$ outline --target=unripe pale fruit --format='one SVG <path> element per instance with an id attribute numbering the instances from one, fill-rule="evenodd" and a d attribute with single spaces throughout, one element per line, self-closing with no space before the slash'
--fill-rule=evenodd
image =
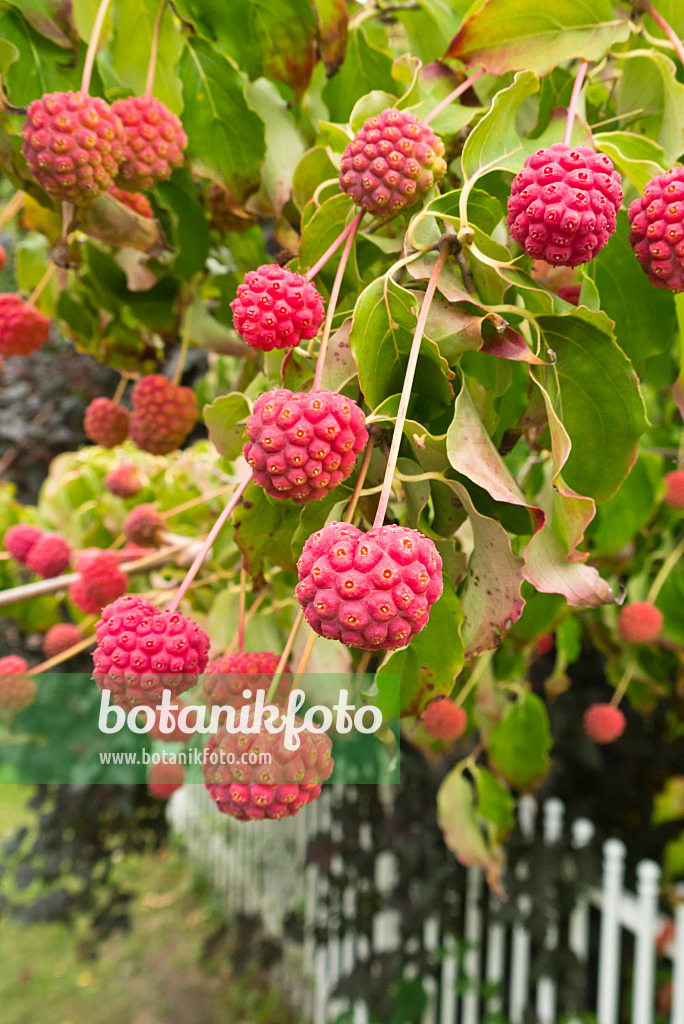
<path id="1" fill-rule="evenodd" d="M 235 330 L 251 347 L 266 351 L 296 347 L 303 340 L 309 340 L 315 337 L 323 321 L 325 313 L 322 299 L 315 286 L 302 275 L 275 264 L 261 266 L 245 275 L 245 282 L 238 286 L 236 299 L 231 303 Z"/>
<path id="2" fill-rule="evenodd" d="M 36 182 L 53 198 L 79 203 L 83 203 L 108 190 L 112 184 L 124 155 L 124 129 L 120 118 L 103 99 L 80 92 L 65 92 L 44 95 L 30 104 L 22 133 L 23 139 L 22 152 Z"/>
<path id="3" fill-rule="evenodd" d="M 108 190 L 108 193 L 120 203 L 140 216 L 151 219 L 155 216 L 151 205 L 146 196 L 139 192 L 131 192 L 114 186 Z"/>
<path id="4" fill-rule="evenodd" d="M 105 476 L 104 483 L 105 487 L 112 493 L 123 498 L 131 497 L 138 493 L 142 488 L 142 484 L 138 475 L 138 470 L 135 464 L 131 463 L 123 463 L 114 468 Z"/>
<path id="5" fill-rule="evenodd" d="M 182 764 L 160 762 L 151 765 L 148 774 L 148 790 L 152 796 L 164 800 L 169 799 L 172 794 L 183 785 L 185 772 Z"/>
<path id="6" fill-rule="evenodd" d="M 300 504 L 322 499 L 351 474 L 358 454 L 364 448 L 368 438 L 363 412 L 353 401 L 335 392 L 323 390 L 307 393 L 295 393 L 283 388 L 263 394 L 257 399 L 247 426 L 248 441 L 244 448 L 244 457 L 251 467 L 254 481 L 272 497 L 291 500 Z"/>
<path id="7" fill-rule="evenodd" d="M 673 167 L 649 181 L 642 196 L 634 200 L 629 206 L 630 240 L 638 260 L 654 286 L 676 293 L 684 291 L 684 168 Z"/>
<path id="8" fill-rule="evenodd" d="M 123 157 L 118 176 L 119 183 L 127 189 L 144 191 L 152 189 L 156 184 L 169 178 L 174 169 L 182 165 L 184 151 L 187 145 L 187 138 L 180 120 L 169 108 L 151 96 L 145 95 L 115 101 L 111 108 L 123 123 L 124 137 Z"/>
<path id="9" fill-rule="evenodd" d="M 9 528 L 4 537 L 4 545 L 7 552 L 17 561 L 22 564 L 26 564 L 29 553 L 38 540 L 44 536 L 44 531 L 34 526 L 26 524 L 19 524 Z"/>
<path id="10" fill-rule="evenodd" d="M 463 708 L 456 705 L 448 697 L 439 697 L 429 703 L 420 716 L 421 725 L 434 737 L 443 740 L 454 740 L 460 738 L 464 733 L 467 723 L 467 716 Z"/>
<path id="11" fill-rule="evenodd" d="M 684 470 L 675 470 L 665 476 L 664 478 L 667 488 L 664 500 L 669 507 L 676 510 L 684 510 Z"/>
<path id="12" fill-rule="evenodd" d="M 17 295 L 3 292 L 0 296 L 0 356 L 25 356 L 41 348 L 49 338 L 50 320 L 34 307 Z"/>
<path id="13" fill-rule="evenodd" d="M 126 516 L 123 523 L 123 531 L 128 540 L 134 544 L 144 547 L 154 546 L 158 541 L 160 533 L 164 527 L 164 520 L 159 512 L 153 504 L 141 504 L 132 509 Z"/>
<path id="14" fill-rule="evenodd" d="M 271 652 L 245 652 L 233 653 L 214 660 L 208 664 L 202 683 L 205 702 L 210 706 L 230 706 L 239 708 L 253 701 L 257 690 L 263 689 L 267 694 L 279 662 L 279 656 Z M 275 698 L 286 698 L 292 679 L 287 666 L 281 678 Z M 242 694 L 247 690 L 251 691 L 252 697 L 247 699 Z"/>
<path id="15" fill-rule="evenodd" d="M 28 666 L 26 661 L 20 657 L 12 655 L 0 659 L 0 709 L 16 712 L 23 710 L 33 702 L 36 692 L 36 685 L 30 676 L 26 674 Z"/>
<path id="16" fill-rule="evenodd" d="M 296 751 L 285 748 L 283 733 L 270 733 L 264 728 L 258 733 L 230 733 L 223 727 L 210 737 L 205 747 L 203 773 L 206 786 L 219 811 L 242 821 L 257 819 L 278 819 L 293 815 L 320 795 L 321 786 L 331 775 L 333 767 L 331 740 L 326 733 L 314 734 L 305 730 L 299 733 L 300 745 Z M 244 754 L 263 754 L 271 757 L 255 758 L 269 763 L 245 764 L 242 759 Z M 303 722 L 295 717 L 295 728 L 302 728 Z M 210 763 L 213 756 L 218 763 Z"/>
<path id="17" fill-rule="evenodd" d="M 307 539 L 298 564 L 299 581 L 295 591 L 307 620 L 316 633 L 329 639 L 338 640 L 347 645 L 368 650 L 384 649 L 389 650 L 403 647 L 427 624 L 430 608 L 441 595 L 443 587 L 441 558 L 433 542 L 417 531 L 396 525 L 387 525 L 364 532 L 351 524 L 332 522 Z"/>
<path id="18" fill-rule="evenodd" d="M 125 594 L 128 586 L 128 579 L 125 573 L 120 570 L 117 552 L 93 548 L 79 553 L 76 559 L 76 571 L 81 576 L 70 585 L 69 595 L 74 604 L 85 614 L 99 614 L 105 606 Z"/>
<path id="19" fill-rule="evenodd" d="M 56 533 L 45 533 L 33 545 L 26 558 L 26 565 L 35 573 L 45 578 L 51 578 L 61 575 L 68 568 L 71 557 L 71 550 L 66 540 Z"/>
<path id="20" fill-rule="evenodd" d="M 194 393 L 190 388 L 174 384 L 160 373 L 142 378 L 133 388 L 131 399 L 133 409 L 130 422 L 129 436 L 140 449 L 158 455 L 166 454 L 179 448 L 195 425 L 198 417 L 197 403 Z"/>
<path id="21" fill-rule="evenodd" d="M 98 397 L 89 404 L 86 410 L 84 422 L 84 430 L 89 439 L 96 444 L 109 449 L 113 448 L 125 441 L 128 435 L 130 416 L 128 411 L 120 405 L 105 397 Z"/>
<path id="22" fill-rule="evenodd" d="M 106 607 L 96 628 L 97 646 L 93 654 L 94 668 L 93 677 L 99 689 L 111 690 L 111 701 L 128 711 L 137 705 L 156 706 L 164 689 L 169 689 L 172 699 L 195 684 L 206 666 L 210 639 L 196 623 L 176 612 L 159 611 L 149 602 L 137 596 L 125 595 Z"/>
<path id="23" fill-rule="evenodd" d="M 530 256 L 557 265 L 577 266 L 590 260 L 605 246 L 616 228 L 616 216 L 622 201 L 620 177 L 607 156 L 584 146 L 569 147 L 562 142 L 539 150 L 527 158 L 521 172 L 514 178 L 508 205 L 507 224 L 512 236 Z"/>
<path id="24" fill-rule="evenodd" d="M 418 121 L 414 114 L 390 108 L 367 120 L 342 155 L 339 180 L 341 189 L 349 195 L 355 203 L 373 215 L 384 218 L 390 217 L 416 204 L 427 191 L 446 174 L 445 149 L 442 141 L 429 126 Z"/>
<path id="25" fill-rule="evenodd" d="M 583 718 L 583 725 L 586 735 L 598 743 L 605 744 L 612 743 L 623 734 L 626 724 L 625 715 L 617 708 L 607 703 L 598 703 L 590 706 L 585 712 Z"/>
<path id="26" fill-rule="evenodd" d="M 78 626 L 70 623 L 57 623 L 49 628 L 46 633 L 43 642 L 43 652 L 46 658 L 50 659 L 78 644 L 84 638 Z"/>
<path id="27" fill-rule="evenodd" d="M 625 642 L 634 644 L 649 643 L 657 639 L 662 631 L 663 623 L 663 615 L 654 605 L 644 601 L 637 601 L 623 606 L 618 615 L 618 631 L 621 637 Z"/>

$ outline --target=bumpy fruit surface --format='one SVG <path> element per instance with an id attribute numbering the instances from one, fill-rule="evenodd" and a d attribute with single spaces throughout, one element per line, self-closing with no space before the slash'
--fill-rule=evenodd
<path id="1" fill-rule="evenodd" d="M 370 650 L 403 648 L 428 622 L 430 608 L 443 592 L 442 561 L 433 542 L 417 531 L 394 525 L 387 525 L 364 532 L 351 524 L 332 522 L 307 539 L 298 563 L 299 580 L 296 593 L 307 620 L 316 633 L 329 639 L 338 640 L 349 646 Z"/>
<path id="2" fill-rule="evenodd" d="M 89 404 L 86 410 L 84 422 L 84 430 L 89 439 L 98 445 L 111 449 L 124 442 L 128 435 L 130 415 L 126 409 L 106 397 L 98 397 Z"/>
<path id="3" fill-rule="evenodd" d="M 38 540 L 44 536 L 44 532 L 37 527 L 26 524 L 19 524 L 9 528 L 4 537 L 4 545 L 6 550 L 14 559 L 22 564 L 26 564 L 29 553 Z"/>
<path id="4" fill-rule="evenodd" d="M 141 504 L 132 509 L 126 516 L 123 523 L 123 531 L 128 540 L 134 544 L 146 547 L 154 546 L 157 542 L 160 532 L 164 527 L 164 520 L 159 512 L 153 504 Z"/>
<path id="5" fill-rule="evenodd" d="M 0 355 L 7 356 L 27 355 L 39 349 L 49 339 L 50 320 L 18 295 L 10 293 L 1 293 L 0 298 Z"/>
<path id="6" fill-rule="evenodd" d="M 262 689 L 267 693 L 279 662 L 279 656 L 271 652 L 236 652 L 211 661 L 207 666 L 202 685 L 205 702 L 210 706 L 230 706 L 238 708 L 253 702 L 257 690 Z M 287 668 L 281 678 L 275 699 L 286 697 L 291 683 L 291 677 Z M 253 697 L 245 698 L 242 694 L 247 690 L 251 691 Z"/>
<path id="7" fill-rule="evenodd" d="M 76 606 L 86 614 L 98 614 L 104 607 L 125 594 L 128 586 L 128 577 L 120 570 L 118 554 L 114 551 L 95 549 L 88 549 L 78 554 L 76 561 L 76 571 L 80 577 L 70 585 L 69 596 Z"/>
<path id="8" fill-rule="evenodd" d="M 300 746 L 296 751 L 285 748 L 283 733 L 270 733 L 264 728 L 258 733 L 230 733 L 224 727 L 210 737 L 204 749 L 203 773 L 206 787 L 219 810 L 240 820 L 261 819 L 278 819 L 296 814 L 304 805 L 320 796 L 321 784 L 329 778 L 333 770 L 332 745 L 326 733 L 315 734 L 305 731 L 299 732 Z M 244 754 L 270 754 L 269 763 L 254 764 L 242 763 Z M 295 717 L 295 726 L 300 729 L 304 723 Z M 210 763 L 213 756 L 218 763 Z"/>
<path id="9" fill-rule="evenodd" d="M 467 723 L 467 716 L 462 707 L 458 707 L 448 697 L 440 697 L 430 702 L 420 716 L 420 721 L 423 727 L 434 737 L 443 740 L 454 740 L 463 736 Z"/>
<path id="10" fill-rule="evenodd" d="M 324 390 L 307 393 L 295 393 L 283 388 L 263 394 L 257 399 L 247 426 L 248 441 L 244 448 L 244 457 L 252 468 L 253 479 L 272 497 L 283 499 L 289 498 L 300 504 L 323 498 L 351 474 L 358 454 L 364 448 L 368 438 L 363 412 L 353 401 L 335 392 Z"/>
<path id="11" fill-rule="evenodd" d="M 675 470 L 668 474 L 664 478 L 667 489 L 664 499 L 665 503 L 671 508 L 678 510 L 684 509 L 684 470 Z"/>
<path id="12" fill-rule="evenodd" d="M 121 120 L 125 136 L 122 161 L 119 170 L 119 182 L 127 188 L 145 191 L 153 188 L 156 184 L 169 178 L 173 170 L 182 165 L 184 151 L 187 145 L 187 138 L 179 118 L 162 103 L 150 96 L 144 95 L 115 101 L 111 108 Z"/>
<path id="13" fill-rule="evenodd" d="M 238 286 L 236 299 L 231 303 L 235 330 L 251 347 L 267 351 L 295 347 L 303 340 L 309 340 L 315 337 L 323 321 L 325 313 L 322 298 L 312 283 L 300 274 L 274 264 L 267 264 L 247 273 L 243 284 Z"/>
<path id="14" fill-rule="evenodd" d="M 81 92 L 48 93 L 30 104 L 22 131 L 23 141 L 22 152 L 37 183 L 52 197 L 77 203 L 94 198 L 111 187 L 124 155 L 124 129 L 120 118 L 103 99 Z"/>
<path id="15" fill-rule="evenodd" d="M 612 743 L 621 736 L 625 729 L 626 721 L 624 714 L 617 708 L 607 703 L 597 703 L 589 707 L 585 712 L 583 718 L 583 725 L 586 735 L 598 743 L 605 744 Z"/>
<path id="16" fill-rule="evenodd" d="M 104 482 L 105 487 L 112 493 L 122 498 L 131 497 L 137 494 L 142 489 L 142 484 L 138 475 L 138 470 L 134 463 L 122 463 L 109 472 L 105 477 Z"/>
<path id="17" fill-rule="evenodd" d="M 663 625 L 663 615 L 654 605 L 644 601 L 638 601 L 623 606 L 618 615 L 618 631 L 622 639 L 629 644 L 649 643 L 657 639 L 661 632 Z"/>
<path id="18" fill-rule="evenodd" d="M 125 595 L 106 607 L 96 628 L 97 646 L 93 654 L 95 682 L 100 690 L 110 689 L 112 702 L 128 710 L 138 705 L 157 705 L 164 689 L 170 690 L 172 698 L 195 684 L 206 666 L 209 638 L 197 624 L 177 612 L 159 611 L 149 602 L 137 596 Z"/>
<path id="19" fill-rule="evenodd" d="M 61 575 L 68 568 L 71 557 L 71 550 L 66 540 L 59 535 L 46 533 L 41 536 L 32 547 L 27 556 L 26 565 L 35 573 L 45 578 L 51 578 Z"/>
<path id="20" fill-rule="evenodd" d="M 446 173 L 445 148 L 442 141 L 429 126 L 419 122 L 413 113 L 390 108 L 367 120 L 342 155 L 339 181 L 341 189 L 349 195 L 356 204 L 375 216 L 390 217 L 415 204 Z"/>
<path id="21" fill-rule="evenodd" d="M 637 258 L 654 286 L 676 293 L 684 291 L 684 168 L 674 167 L 649 181 L 642 196 L 632 201 L 628 210 L 630 229 L 629 238 Z"/>
<path id="22" fill-rule="evenodd" d="M 135 386 L 131 395 L 133 410 L 130 422 L 129 436 L 140 449 L 159 455 L 166 454 L 180 447 L 197 422 L 198 414 L 196 397 L 190 388 L 174 384 L 160 373 L 142 378 Z"/>
<path id="23" fill-rule="evenodd" d="M 43 642 L 43 651 L 45 657 L 49 659 L 67 650 L 81 641 L 83 636 L 78 626 L 70 623 L 57 623 L 49 628 L 46 633 Z"/>
<path id="24" fill-rule="evenodd" d="M 31 704 L 34 699 L 36 691 L 36 684 L 26 672 L 28 667 L 26 661 L 20 657 L 11 655 L 0 659 L 0 709 L 16 712 L 24 709 Z"/>
<path id="25" fill-rule="evenodd" d="M 151 205 L 146 196 L 139 192 L 131 192 L 114 186 L 108 190 L 109 194 L 123 205 L 137 214 L 150 219 L 154 218 L 154 213 Z"/>
<path id="26" fill-rule="evenodd" d="M 571 147 L 560 142 L 539 150 L 527 159 L 521 172 L 514 178 L 508 204 L 507 224 L 512 236 L 528 254 L 551 264 L 575 266 L 589 261 L 605 246 L 616 228 L 616 216 L 622 201 L 621 179 L 607 156 L 584 146 Z"/>
<path id="27" fill-rule="evenodd" d="M 159 762 L 150 766 L 148 777 L 148 790 L 151 795 L 159 799 L 168 799 L 179 788 L 183 785 L 185 772 L 182 764 Z"/>

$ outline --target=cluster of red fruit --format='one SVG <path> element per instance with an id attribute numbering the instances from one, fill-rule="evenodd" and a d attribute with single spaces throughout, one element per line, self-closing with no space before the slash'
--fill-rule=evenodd
<path id="1" fill-rule="evenodd" d="M 145 377 L 136 383 L 131 394 L 132 413 L 108 398 L 101 397 L 92 401 L 86 411 L 84 426 L 87 436 L 95 443 L 107 448 L 114 448 L 129 438 L 142 450 L 158 455 L 168 454 L 181 446 L 196 424 L 198 416 L 197 402 L 193 390 L 187 387 L 174 384 L 162 374 L 154 374 Z"/>

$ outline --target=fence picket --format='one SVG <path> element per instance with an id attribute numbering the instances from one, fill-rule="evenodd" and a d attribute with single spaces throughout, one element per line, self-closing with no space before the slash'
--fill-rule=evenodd
<path id="1" fill-rule="evenodd" d="M 479 1024 L 479 1008 L 480 966 L 482 935 L 482 913 L 480 907 L 480 899 L 483 882 L 483 872 L 478 866 L 469 866 L 466 873 L 466 886 L 464 936 L 466 948 L 463 960 L 464 975 L 469 983 L 462 1002 L 462 1024 Z"/>
<path id="2" fill-rule="evenodd" d="M 619 988 L 621 953 L 620 910 L 620 902 L 622 895 L 626 848 L 620 840 L 610 839 L 604 845 L 604 864 L 602 897 L 603 901 L 599 945 L 598 1014 L 599 1024 L 617 1024 L 619 1007 Z"/>
<path id="3" fill-rule="evenodd" d="M 684 1019 L 684 887 L 679 887 L 677 893 L 678 901 L 675 912 L 675 929 L 674 936 L 672 988 L 671 1024 L 680 1024 Z"/>
<path id="4" fill-rule="evenodd" d="M 658 864 L 650 860 L 639 862 L 637 869 L 637 892 L 639 900 L 639 924 L 636 934 L 634 969 L 635 976 L 632 1015 L 632 1024 L 652 1024 L 654 1011 L 655 953 L 655 939 L 657 909 L 661 871 Z"/>

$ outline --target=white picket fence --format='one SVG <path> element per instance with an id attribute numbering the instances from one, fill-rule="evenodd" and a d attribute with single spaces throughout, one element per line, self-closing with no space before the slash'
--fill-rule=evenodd
<path id="1" fill-rule="evenodd" d="M 510 927 L 492 917 L 498 906 L 497 897 L 485 887 L 482 870 L 471 866 L 466 872 L 461 939 L 463 955 L 458 957 L 458 940 L 452 931 L 441 935 L 439 914 L 424 921 L 423 948 L 438 957 L 440 977 L 423 979 L 429 998 L 422 1024 L 481 1024 L 497 1013 L 512 1024 L 521 1024 L 527 1009 L 534 1006 L 538 1024 L 575 1021 L 572 1013 L 595 1011 L 599 1024 L 653 1024 L 655 1017 L 656 939 L 670 919 L 659 912 L 660 866 L 649 859 L 637 864 L 635 894 L 624 890 L 625 845 L 613 838 L 604 843 L 602 885 L 578 897 L 566 923 L 550 921 L 546 935 L 545 950 L 556 950 L 562 940 L 583 964 L 589 959 L 593 906 L 599 917 L 597 991 L 587 1007 L 559 1007 L 555 978 L 543 976 L 533 983 L 534 952 L 526 922 L 532 906 L 529 895 L 518 896 L 516 919 Z M 398 948 L 400 931 L 397 909 L 383 907 L 374 915 L 371 941 L 348 930 L 342 938 L 329 918 L 325 896 L 327 880 L 315 864 L 306 864 L 307 842 L 314 834 L 339 838 L 332 810 L 336 787 L 325 787 L 320 799 L 285 821 L 239 823 L 218 813 L 201 784 L 178 789 L 169 806 L 170 821 L 193 862 L 223 899 L 228 915 L 259 915 L 265 930 L 283 941 L 284 957 L 280 981 L 286 996 L 311 1024 L 330 1024 L 344 1011 L 352 1012 L 353 1024 L 368 1024 L 367 1008 L 360 999 L 351 1004 L 332 995 L 337 983 L 358 963 Z M 660 952 L 672 965 L 670 1024 L 684 1024 L 684 897 L 675 911 L 673 939 Z M 564 806 L 552 798 L 542 806 L 542 841 L 550 847 L 563 835 Z M 375 887 L 382 893 L 391 893 L 395 879 L 395 856 L 385 849 L 375 859 Z M 635 937 L 631 991 L 620 988 L 623 936 L 626 931 Z M 533 798 L 522 798 L 519 809 L 520 829 L 530 842 L 535 835 L 537 807 Z M 571 824 L 572 845 L 578 849 L 592 842 L 594 825 L 580 818 Z M 285 919 L 292 911 L 303 914 L 304 940 L 295 943 L 285 933 Z M 351 884 L 341 896 L 346 919 L 353 919 L 357 894 Z M 358 840 L 361 848 L 371 850 L 370 827 L 361 822 Z"/>

